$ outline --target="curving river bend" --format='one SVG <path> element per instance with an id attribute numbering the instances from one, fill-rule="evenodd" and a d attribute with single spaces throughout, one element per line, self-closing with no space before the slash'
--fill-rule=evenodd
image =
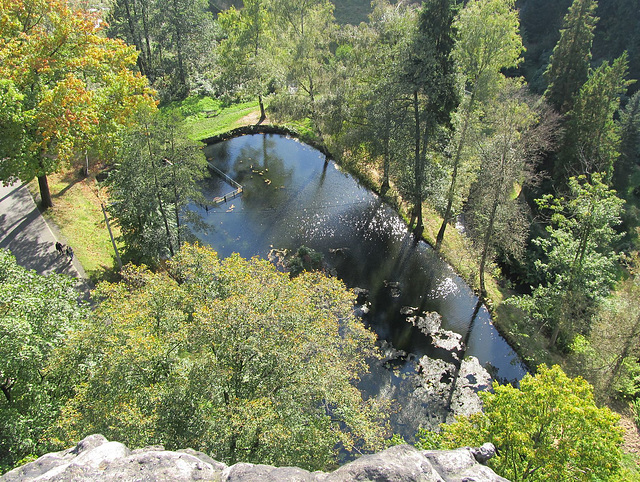
<path id="1" fill-rule="evenodd" d="M 491 323 L 490 315 L 464 281 L 424 242 L 415 243 L 402 219 L 374 193 L 366 189 L 318 151 L 293 139 L 277 135 L 249 135 L 207 146 L 204 153 L 213 165 L 244 186 L 242 195 L 212 208 L 198 210 L 205 222 L 204 229 L 196 232 L 197 237 L 217 250 L 222 258 L 236 252 L 244 257 L 259 256 L 266 258 L 273 249 L 295 250 L 303 244 L 323 253 L 326 262 L 349 287 L 361 289 L 365 322 L 379 335 L 386 356 L 384 364 L 373 364 L 371 374 L 362 380 L 360 387 L 368 396 L 380 396 L 395 400 L 396 413 L 392 417 L 392 429 L 409 440 L 420 425 L 432 427 L 451 418 L 452 413 L 465 413 L 464 397 L 487 386 L 486 373 L 503 382 L 519 380 L 526 372 L 524 365 Z M 433 344 L 433 339 L 407 320 L 410 315 L 419 316 L 423 312 L 438 312 L 441 318 L 441 333 L 449 334 L 463 343 L 457 352 Z M 213 174 L 203 184 L 203 192 L 209 200 L 228 193 L 235 188 Z"/>

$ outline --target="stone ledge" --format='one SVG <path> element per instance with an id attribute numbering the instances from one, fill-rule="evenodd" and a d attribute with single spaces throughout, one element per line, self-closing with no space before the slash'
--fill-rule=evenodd
<path id="1" fill-rule="evenodd" d="M 440 451 L 420 451 L 409 445 L 395 446 L 376 454 L 366 455 L 331 472 L 311 472 L 295 467 L 276 467 L 244 463 L 228 466 L 194 450 L 166 451 L 161 445 L 132 450 L 117 442 L 110 442 L 102 435 L 96 434 L 83 439 L 76 446 L 61 452 L 47 454 L 34 461 L 0 476 L 0 482 L 31 481 L 70 482 L 91 480 L 131 482 L 135 481 L 156 482 L 185 481 L 248 482 L 256 481 L 269 482 L 348 482 L 352 481 L 401 482 L 496 482 L 507 481 L 477 461 L 485 461 L 496 452 L 490 443 L 478 449 L 468 448 Z"/>

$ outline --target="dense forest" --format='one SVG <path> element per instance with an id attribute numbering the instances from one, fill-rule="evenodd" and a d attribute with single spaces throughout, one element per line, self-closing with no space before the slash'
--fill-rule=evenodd
<path id="1" fill-rule="evenodd" d="M 70 280 L 62 276 L 41 277 L 18 266 L 10 253 L 0 250 L 0 469 L 4 470 L 96 432 L 134 447 L 160 443 L 170 448 L 192 446 L 228 463 L 243 461 L 323 469 L 335 464 L 340 453 L 365 453 L 399 441 L 387 428 L 388 403 L 363 399 L 354 384 L 377 352 L 374 337 L 353 313 L 353 296 L 339 280 L 317 271 L 283 273 L 263 259 L 219 258 L 214 250 L 194 244 L 192 203 L 205 203 L 196 187 L 207 168 L 198 142 L 211 134 L 193 134 L 193 124 L 224 121 L 225 113 L 250 104 L 254 123 L 283 126 L 322 148 L 402 213 L 416 239 L 424 238 L 465 277 L 492 310 L 496 324 L 532 370 L 517 387 L 497 384 L 483 396 L 484 411 L 433 432 L 421 430 L 413 443 L 423 448 L 495 443 L 499 454 L 490 464 L 500 474 L 513 480 L 634 480 L 614 408 L 640 425 L 640 0 L 426 0 L 422 2 L 297 0 L 114 0 L 104 5 L 78 0 L 9 0 L 0 2 L 0 180 L 36 180 L 42 208 L 54 207 L 48 179 L 67 168 L 104 171 L 96 188 L 116 228 L 124 267 L 102 277 L 89 306 L 78 303 Z"/>

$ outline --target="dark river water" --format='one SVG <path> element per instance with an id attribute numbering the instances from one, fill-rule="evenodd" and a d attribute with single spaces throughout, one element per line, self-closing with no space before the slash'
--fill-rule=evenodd
<path id="1" fill-rule="evenodd" d="M 373 367 L 373 374 L 363 380 L 361 387 L 368 395 L 397 397 L 399 411 L 404 410 L 402 397 L 410 390 L 412 381 L 405 375 L 416 371 L 416 360 L 424 354 L 437 359 L 449 357 L 441 348 L 434 348 L 427 336 L 409 323 L 401 312 L 404 306 L 441 314 L 443 328 L 460 334 L 466 343 L 461 357 L 475 357 L 490 374 L 501 381 L 518 381 L 526 372 L 524 365 L 492 324 L 489 313 L 466 284 L 426 243 L 414 241 L 402 219 L 374 193 L 366 189 L 318 151 L 293 139 L 276 135 L 250 135 L 206 146 L 205 153 L 213 164 L 244 187 L 242 195 L 212 208 L 198 209 L 206 224 L 205 229 L 196 233 L 197 237 L 217 250 L 221 258 L 236 252 L 244 257 L 259 256 L 266 258 L 272 249 L 296 250 L 302 244 L 322 253 L 326 262 L 349 288 L 360 288 L 368 291 L 368 312 L 364 317 L 365 322 L 384 340 L 407 354 L 382 367 Z M 234 187 L 213 174 L 203 184 L 204 195 L 210 200 L 233 191 Z M 422 415 L 418 413 L 408 422 L 398 422 L 394 430 L 408 435 L 416 432 Z M 412 410 L 428 412 L 430 406 L 414 403 Z"/>

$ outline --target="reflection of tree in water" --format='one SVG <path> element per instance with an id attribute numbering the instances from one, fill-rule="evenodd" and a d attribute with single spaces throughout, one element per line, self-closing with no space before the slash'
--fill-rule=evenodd
<path id="1" fill-rule="evenodd" d="M 230 163 L 232 155 L 229 151 L 230 143 L 228 142 L 220 142 L 206 147 L 205 146 L 204 152 L 208 162 L 211 162 L 219 169 L 233 177 L 233 173 L 229 172 L 232 167 Z"/>
<path id="2" fill-rule="evenodd" d="M 244 146 L 236 158 L 233 170 L 236 181 L 243 185 L 243 203 L 249 210 L 257 212 L 264 209 L 273 209 L 278 207 L 287 200 L 286 187 L 291 185 L 295 168 L 287 168 L 283 159 L 275 154 L 275 141 L 268 136 L 262 135 L 262 145 L 258 147 Z"/>

